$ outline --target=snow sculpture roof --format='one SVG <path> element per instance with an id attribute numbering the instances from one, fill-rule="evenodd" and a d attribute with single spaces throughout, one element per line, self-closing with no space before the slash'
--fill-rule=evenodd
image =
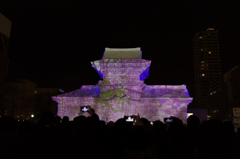
<path id="1" fill-rule="evenodd" d="M 137 48 L 123 48 L 125 49 L 121 48 L 105 48 L 105 53 L 104 51 L 103 59 L 142 59 L 142 54 L 140 49 L 142 48 L 139 47 Z"/>

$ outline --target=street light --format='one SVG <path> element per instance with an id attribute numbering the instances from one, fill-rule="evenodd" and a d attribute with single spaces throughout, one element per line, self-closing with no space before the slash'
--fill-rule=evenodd
<path id="1" fill-rule="evenodd" d="M 34 117 L 34 115 L 31 115 L 31 117 Z"/>

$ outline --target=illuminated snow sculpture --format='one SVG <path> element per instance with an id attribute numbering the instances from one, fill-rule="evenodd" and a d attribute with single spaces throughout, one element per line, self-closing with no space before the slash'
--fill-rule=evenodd
<path id="1" fill-rule="evenodd" d="M 139 113 L 140 117 L 146 118 L 150 121 L 160 120 L 163 121 L 163 118 L 173 116 L 181 119 L 185 124 L 187 117 L 187 105 L 192 102 L 193 98 L 189 97 L 188 91 L 185 85 L 148 85 L 144 84 L 144 79 L 148 77 L 149 68 L 152 61 L 141 59 L 141 52 L 140 48 L 122 49 L 115 49 L 105 48 L 103 59 L 92 62 L 92 67 L 94 67 L 103 80 L 100 80 L 97 85 L 83 85 L 80 89 L 67 93 L 51 97 L 54 101 L 58 102 L 58 115 L 62 118 L 64 116 L 68 116 L 70 120 L 79 115 L 89 116 L 88 112 L 80 113 L 80 107 L 90 105 L 99 116 L 100 120 L 103 120 L 107 122 L 111 121 L 115 121 L 125 116 L 136 115 Z"/>

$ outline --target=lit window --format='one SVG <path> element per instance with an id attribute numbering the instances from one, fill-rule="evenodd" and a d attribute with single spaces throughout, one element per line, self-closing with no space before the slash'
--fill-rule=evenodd
<path id="1" fill-rule="evenodd" d="M 203 49 L 200 50 L 203 51 Z"/>
<path id="2" fill-rule="evenodd" d="M 204 61 L 201 62 L 204 63 Z"/>
<path id="3" fill-rule="evenodd" d="M 209 54 L 211 54 L 211 51 L 209 51 Z"/>
<path id="4" fill-rule="evenodd" d="M 205 76 L 205 74 L 202 74 L 202 76 Z"/>
<path id="5" fill-rule="evenodd" d="M 36 94 L 37 92 L 38 91 L 33 92 Z"/>
<path id="6" fill-rule="evenodd" d="M 203 66 L 204 66 L 204 64 L 200 65 Z"/>
<path id="7" fill-rule="evenodd" d="M 204 37 L 201 36 L 198 38 L 202 39 Z"/>

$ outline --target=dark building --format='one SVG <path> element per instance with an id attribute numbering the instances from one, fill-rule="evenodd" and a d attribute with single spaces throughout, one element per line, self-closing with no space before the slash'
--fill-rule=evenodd
<path id="1" fill-rule="evenodd" d="M 4 98 L 3 103 L 5 107 L 5 111 L 0 117 L 4 115 L 7 115 L 12 116 L 16 119 L 17 119 L 21 118 L 25 120 L 31 119 L 30 115 L 34 115 L 34 119 L 35 118 L 39 119 L 42 111 L 47 111 L 45 110 L 52 111 L 56 117 L 57 113 L 57 103 L 52 100 L 51 96 L 62 94 L 64 92 L 62 89 L 56 88 L 39 88 L 37 84 L 29 80 L 25 79 L 19 79 L 15 82 L 5 82 L 4 87 Z"/>
<path id="2" fill-rule="evenodd" d="M 232 79 L 235 77 L 237 77 L 232 74 L 237 72 L 233 71 L 238 68 L 239 70 L 239 66 L 237 66 L 235 67 L 229 71 L 224 74 L 223 77 L 224 83 L 227 83 L 228 93 L 228 100 L 229 98 L 228 108 L 229 108 L 231 115 L 233 112 L 233 89 L 235 93 L 236 92 L 236 88 L 234 88 L 232 84 L 233 84 L 232 81 L 232 80 L 235 81 L 235 85 L 236 84 L 236 80 Z"/>
<path id="3" fill-rule="evenodd" d="M 226 82 L 220 85 L 221 86 L 216 87 L 210 91 L 207 100 L 209 105 L 207 105 L 208 109 L 208 115 L 212 117 L 210 118 L 215 118 L 225 121 L 223 120 L 227 120 L 231 119 L 229 118 L 231 113 L 229 107 L 230 98 L 229 96 L 228 83 Z"/>
<path id="4" fill-rule="evenodd" d="M 195 87 L 195 100 L 198 105 L 203 109 L 207 109 L 207 104 L 206 104 L 209 92 L 220 85 L 221 85 L 222 81 L 220 62 L 219 46 L 218 35 L 218 31 L 213 28 L 209 28 L 205 31 L 200 31 L 194 36 L 193 41 L 193 47 L 194 65 Z"/>
<path id="5" fill-rule="evenodd" d="M 9 63 L 8 55 L 8 51 L 9 41 L 11 30 L 11 21 L 5 17 L 5 16 L 0 13 L 0 114 L 3 113 L 4 109 L 2 106 L 3 99 L 4 85 L 6 77 L 8 70 L 8 61 Z"/>
<path id="6" fill-rule="evenodd" d="M 238 66 L 235 67 L 226 73 L 224 75 L 224 82 L 227 82 L 228 84 L 228 88 L 230 93 L 229 94 L 230 101 L 229 104 L 229 108 L 231 111 L 232 112 L 234 107 L 240 107 L 240 67 Z"/>
<path id="7" fill-rule="evenodd" d="M 223 77 L 223 83 L 217 87 L 216 87 L 210 91 L 209 92 L 207 100 L 205 103 L 208 108 L 208 115 L 209 115 L 213 118 L 217 118 L 223 120 L 228 120 L 230 119 L 230 115 L 233 114 L 233 108 L 239 108 L 240 106 L 240 67 L 238 66 L 237 66 L 232 69 L 224 74 Z"/>

